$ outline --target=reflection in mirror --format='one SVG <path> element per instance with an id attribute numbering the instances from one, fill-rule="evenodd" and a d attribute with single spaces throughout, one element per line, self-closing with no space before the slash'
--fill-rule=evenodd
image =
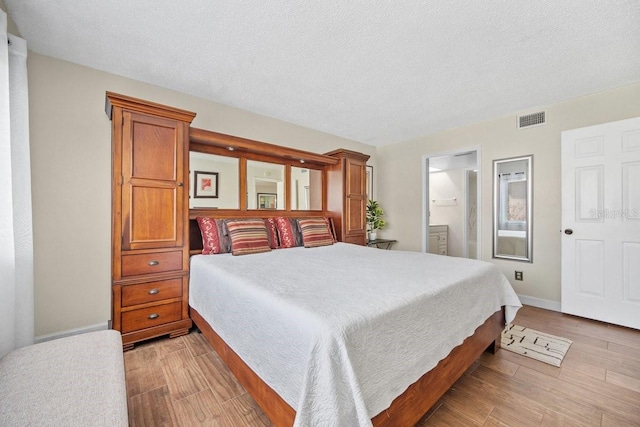
<path id="1" fill-rule="evenodd" d="M 189 208 L 235 209 L 239 209 L 239 158 L 229 157 L 191 151 L 190 156 L 189 201 Z"/>
<path id="2" fill-rule="evenodd" d="M 248 160 L 247 163 L 247 209 L 272 209 L 285 210 L 284 199 L 284 165 Z"/>
<path id="3" fill-rule="evenodd" d="M 494 199 L 494 214 L 493 257 L 498 258 L 504 258 L 532 262 L 532 155 L 515 158 L 493 161 Z"/>
<path id="4" fill-rule="evenodd" d="M 313 169 L 296 167 L 291 167 L 291 187 L 290 208 L 293 210 L 322 210 L 322 171 Z"/>

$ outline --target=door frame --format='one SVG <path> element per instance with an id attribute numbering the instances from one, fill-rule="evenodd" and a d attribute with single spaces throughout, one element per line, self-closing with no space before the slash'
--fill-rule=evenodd
<path id="1" fill-rule="evenodd" d="M 464 178 L 463 183 L 465 202 L 464 217 L 467 221 L 469 217 L 469 205 L 467 202 L 469 199 L 469 175 L 471 171 L 476 171 L 476 197 L 477 199 L 481 189 L 478 186 L 478 181 L 479 169 L 476 163 L 476 168 L 464 168 Z M 463 248 L 463 257 L 469 258 L 469 243 L 468 224 L 465 224 L 463 228 L 463 239 L 464 243 Z M 479 225 L 479 212 L 478 205 L 476 205 L 476 256 L 478 256 Z"/>
<path id="2" fill-rule="evenodd" d="M 474 146 L 443 152 L 429 153 L 422 155 L 421 167 L 422 169 L 422 191 L 421 244 L 422 252 L 428 252 L 429 248 L 429 186 L 429 159 L 435 157 L 448 156 L 452 156 L 469 152 L 476 152 L 477 184 L 477 210 L 476 214 L 477 218 L 477 259 L 482 259 L 482 223 L 481 219 L 482 205 L 482 159 L 480 146 Z M 463 227 L 464 245 L 468 248 L 468 239 L 466 227 Z M 465 211 L 467 210 L 465 197 Z M 464 190 L 466 195 L 466 183 Z"/>

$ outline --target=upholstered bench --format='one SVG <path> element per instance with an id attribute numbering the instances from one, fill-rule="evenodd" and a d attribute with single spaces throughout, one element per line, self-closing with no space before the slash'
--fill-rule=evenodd
<path id="1" fill-rule="evenodd" d="M 128 426 L 128 418 L 122 341 L 119 331 L 105 330 L 67 337 L 20 348 L 4 356 L 0 361 L 0 426 Z"/>

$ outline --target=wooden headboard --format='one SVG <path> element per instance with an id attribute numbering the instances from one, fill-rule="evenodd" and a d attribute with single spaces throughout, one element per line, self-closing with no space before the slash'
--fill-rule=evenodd
<path id="1" fill-rule="evenodd" d="M 324 171 L 322 185 L 323 189 L 322 202 L 323 210 L 305 211 L 288 209 L 284 210 L 247 209 L 247 202 L 244 196 L 247 192 L 247 184 L 245 179 L 240 179 L 239 192 L 239 209 L 213 209 L 201 208 L 189 210 L 189 245 L 191 254 L 202 252 L 202 237 L 195 217 L 202 216 L 224 219 L 245 218 L 262 218 L 278 216 L 289 217 L 309 217 L 326 216 L 330 218 L 335 216 L 326 210 L 327 202 L 327 168 L 338 164 L 340 160 L 334 156 L 309 152 L 277 145 L 190 127 L 189 140 L 189 150 L 223 156 L 239 158 L 241 176 L 245 174 L 247 160 L 254 160 L 285 165 L 285 176 L 290 176 L 292 167 L 307 167 Z M 285 179 L 285 206 L 290 207 L 289 196 L 291 192 L 290 180 Z"/>

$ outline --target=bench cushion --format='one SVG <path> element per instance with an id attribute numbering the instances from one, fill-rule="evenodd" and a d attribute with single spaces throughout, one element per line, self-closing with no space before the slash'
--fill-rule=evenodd
<path id="1" fill-rule="evenodd" d="M 54 340 L 17 349 L 0 360 L 0 425 L 103 426 L 128 426 L 128 418 L 125 379 L 121 337 L 119 331 L 103 330 Z"/>

